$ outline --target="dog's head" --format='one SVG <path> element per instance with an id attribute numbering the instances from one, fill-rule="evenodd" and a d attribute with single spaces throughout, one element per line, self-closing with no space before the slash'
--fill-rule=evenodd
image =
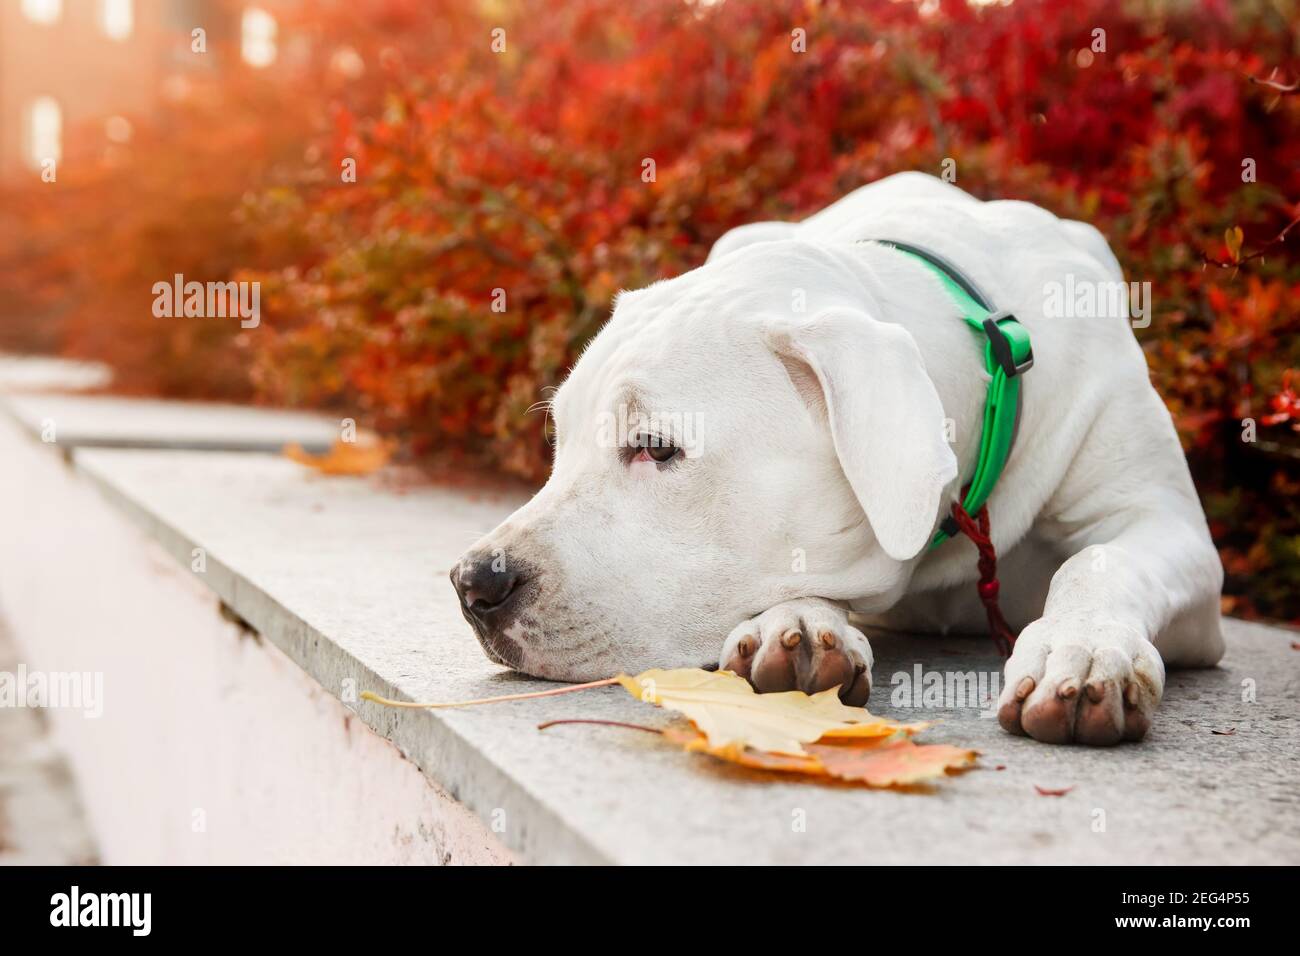
<path id="1" fill-rule="evenodd" d="M 815 595 L 883 609 L 896 599 L 935 526 L 942 492 L 956 474 L 956 460 L 944 437 L 943 410 L 910 334 L 814 289 L 807 253 L 788 248 L 735 254 L 676 279 L 619 297 L 612 317 L 581 358 L 554 398 L 555 456 L 551 478 L 537 496 L 467 551 L 451 575 L 467 616 L 490 659 L 538 676 L 579 681 L 652 667 L 715 663 L 722 640 L 735 625 L 786 599 Z M 790 306 L 801 285 L 807 289 L 805 312 Z"/>

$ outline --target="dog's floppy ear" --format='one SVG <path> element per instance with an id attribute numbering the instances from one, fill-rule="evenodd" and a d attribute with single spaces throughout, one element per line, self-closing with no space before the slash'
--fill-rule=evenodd
<path id="1" fill-rule="evenodd" d="M 768 339 L 804 400 L 827 416 L 838 459 L 884 551 L 895 560 L 906 560 L 918 554 L 931 537 L 944 487 L 958 475 L 957 461 L 944 435 L 944 411 L 913 338 L 901 326 L 879 322 L 862 312 L 844 307 L 823 311 L 805 321 L 783 320 L 768 327 Z"/>

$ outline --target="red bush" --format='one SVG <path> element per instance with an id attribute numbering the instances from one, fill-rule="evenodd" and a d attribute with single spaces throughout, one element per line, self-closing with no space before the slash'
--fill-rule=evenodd
<path id="1" fill-rule="evenodd" d="M 753 219 L 799 217 L 863 183 L 904 168 L 937 172 L 954 159 L 958 185 L 982 197 L 1023 198 L 1099 226 L 1134 279 L 1153 283 L 1154 321 L 1138 334 L 1187 447 L 1229 574 L 1230 607 L 1300 619 L 1300 510 L 1296 506 L 1296 448 L 1282 375 L 1300 363 L 1296 313 L 1300 260 L 1275 238 L 1300 212 L 1300 99 L 1250 77 L 1289 82 L 1296 52 L 1290 27 L 1269 5 L 1171 2 L 1121 5 L 1094 0 L 971 7 L 965 3 L 666 3 L 659 0 L 573 0 L 557 4 L 469 5 L 449 0 L 307 0 L 298 29 L 312 44 L 273 81 L 228 74 L 211 105 L 183 103 L 138 154 L 83 186 L 21 196 L 23 248 L 4 252 L 7 291 L 63 317 L 63 348 L 112 359 L 126 387 L 189 394 L 239 394 L 251 387 L 268 400 L 349 407 L 413 448 L 541 479 L 550 461 L 541 421 L 526 414 L 607 315 L 613 293 L 694 267 L 726 228 Z M 212 280 L 240 274 L 262 280 L 264 320 L 257 330 L 154 319 L 141 301 L 153 282 L 179 271 Z M 1256 419 L 1259 442 L 1243 442 L 1244 418 Z M 357 182 L 340 177 L 346 159 L 356 160 Z M 806 53 L 792 50 L 793 30 L 804 30 Z M 494 28 L 504 28 L 505 52 L 492 50 Z M 1259 182 L 1242 181 L 1244 161 L 1252 160 Z M 655 182 L 642 181 L 645 160 L 655 161 Z M 504 290 L 506 311 L 492 310 L 496 289 Z"/>

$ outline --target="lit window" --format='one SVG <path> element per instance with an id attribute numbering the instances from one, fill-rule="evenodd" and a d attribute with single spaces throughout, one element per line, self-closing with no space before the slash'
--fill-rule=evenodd
<path id="1" fill-rule="evenodd" d="M 129 38 L 133 30 L 133 0 L 100 0 L 100 17 L 102 28 L 107 36 L 115 40 L 125 40 Z"/>
<path id="2" fill-rule="evenodd" d="M 249 7 L 243 12 L 241 24 L 241 55 L 245 62 L 254 67 L 264 67 L 273 63 L 277 55 L 276 44 L 277 24 L 273 16 L 266 11 L 256 7 Z"/>
<path id="3" fill-rule="evenodd" d="M 62 0 L 22 0 L 21 8 L 24 15 L 31 21 L 46 24 L 52 24 L 59 19 L 62 9 Z"/>
<path id="4" fill-rule="evenodd" d="M 57 101 L 50 97 L 40 97 L 32 102 L 28 112 L 27 135 L 27 158 L 33 168 L 40 169 L 44 163 L 50 160 L 61 160 L 62 129 L 62 113 Z"/>

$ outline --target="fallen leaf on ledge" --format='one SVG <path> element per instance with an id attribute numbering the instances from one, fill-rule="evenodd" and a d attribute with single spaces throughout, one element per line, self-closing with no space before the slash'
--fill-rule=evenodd
<path id="1" fill-rule="evenodd" d="M 668 727 L 662 736 L 687 751 L 701 753 L 753 769 L 833 778 L 874 787 L 913 786 L 974 765 L 977 751 L 944 745 L 918 745 L 909 738 L 928 724 L 903 724 L 841 703 L 834 688 L 811 696 L 797 691 L 760 695 L 743 679 L 729 672 L 710 673 L 695 669 L 648 671 L 636 677 L 620 675 L 619 682 L 638 699 L 680 712 L 692 720 L 692 727 Z"/>
<path id="2" fill-rule="evenodd" d="M 1225 731 L 1211 730 L 1211 734 L 1215 735 L 1228 736 L 1235 735 L 1236 731 L 1235 727 Z"/>
<path id="3" fill-rule="evenodd" d="M 974 765 L 978 751 L 945 745 L 917 745 L 909 736 L 929 726 L 925 723 L 907 724 L 870 714 L 865 709 L 843 705 L 834 688 L 811 696 L 797 691 L 758 695 L 744 679 L 732 673 L 689 669 L 650 670 L 636 676 L 624 675 L 561 688 L 488 698 L 443 702 L 397 701 L 366 691 L 362 699 L 393 708 L 453 708 L 557 696 L 619 684 L 640 700 L 684 714 L 693 724 L 660 729 L 621 721 L 580 717 L 547 721 L 537 726 L 539 730 L 558 725 L 582 724 L 608 726 L 656 734 L 689 752 L 698 752 L 754 769 L 829 778 L 874 787 L 910 787 Z"/>
<path id="4" fill-rule="evenodd" d="M 694 667 L 671 670 L 650 670 L 636 676 L 619 675 L 618 682 L 636 698 L 684 714 L 701 730 L 711 748 L 721 749 L 736 745 L 763 751 L 798 756 L 807 753 L 802 745 L 826 738 L 884 738 L 900 732 L 912 734 L 924 728 L 927 724 L 905 724 L 872 715 L 863 708 L 844 706 L 834 688 L 810 696 L 798 691 L 757 694 L 746 680 L 728 671 L 708 672 Z"/>
<path id="5" fill-rule="evenodd" d="M 362 443 L 335 440 L 330 449 L 321 455 L 314 455 L 306 451 L 297 442 L 284 446 L 283 454 L 292 460 L 325 474 L 335 476 L 366 476 L 378 471 L 388 463 L 393 451 L 393 443 L 385 441 L 377 441 Z"/>

